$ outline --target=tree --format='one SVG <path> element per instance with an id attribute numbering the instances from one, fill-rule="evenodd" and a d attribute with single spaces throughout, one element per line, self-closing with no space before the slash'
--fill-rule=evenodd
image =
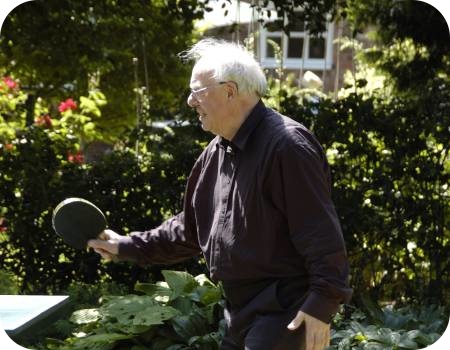
<path id="1" fill-rule="evenodd" d="M 104 111 L 105 118 L 99 122 L 101 128 L 116 135 L 121 131 L 134 125 L 141 102 L 136 100 L 136 88 L 145 87 L 143 94 L 147 96 L 152 108 L 174 111 L 185 91 L 189 74 L 188 68 L 179 61 L 177 54 L 188 46 L 192 40 L 193 20 L 202 17 L 203 4 L 194 0 L 169 1 L 155 0 L 150 1 L 132 0 L 38 0 L 19 5 L 6 19 L 2 28 L 0 64 L 20 79 L 22 87 L 27 89 L 28 93 L 55 102 L 73 96 L 87 95 L 88 90 L 101 89 L 109 102 Z"/>
<path id="2" fill-rule="evenodd" d="M 443 72 L 448 71 L 450 50 L 450 44 L 449 27 L 441 13 L 430 5 L 421 1 L 411 0 L 398 1 L 384 0 L 370 0 L 366 1 L 348 0 L 341 10 L 341 16 L 349 21 L 354 29 L 354 33 L 366 31 L 370 26 L 375 26 L 376 30 L 372 31 L 371 35 L 374 40 L 375 47 L 367 52 L 365 59 L 370 61 L 372 65 L 388 74 L 398 87 L 397 91 L 406 90 L 417 93 L 425 83 Z M 400 51 L 404 52 L 403 57 L 399 59 Z"/>
<path id="3" fill-rule="evenodd" d="M 374 47 L 356 50 L 357 72 L 348 79 L 348 85 L 337 100 L 324 96 L 320 102 L 304 99 L 299 102 L 295 96 L 285 96 L 282 107 L 288 115 L 293 115 L 313 129 L 327 151 L 333 175 L 335 201 L 341 218 L 352 267 L 352 284 L 358 296 L 368 292 L 375 300 L 429 302 L 447 305 L 450 278 L 449 271 L 450 261 L 446 248 L 450 236 L 449 225 L 449 200 L 450 162 L 448 138 L 450 87 L 450 44 L 448 28 L 442 16 L 432 7 L 417 1 L 347 1 L 341 12 L 353 27 L 355 34 L 372 26 L 373 31 L 368 33 L 374 41 Z M 375 88 L 371 81 L 374 75 L 382 78 L 383 86 Z"/>

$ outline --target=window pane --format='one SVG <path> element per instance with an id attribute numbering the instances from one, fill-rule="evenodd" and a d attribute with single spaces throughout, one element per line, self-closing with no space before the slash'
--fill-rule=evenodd
<path id="1" fill-rule="evenodd" d="M 289 38 L 288 43 L 288 52 L 287 57 L 290 58 L 300 58 L 302 57 L 303 45 L 304 39 L 302 38 Z"/>
<path id="2" fill-rule="evenodd" d="M 325 58 L 325 39 L 323 38 L 316 38 L 310 37 L 309 54 L 309 58 L 319 58 L 321 59 Z"/>
<path id="3" fill-rule="evenodd" d="M 299 17 L 303 17 L 302 13 L 300 11 L 296 11 L 292 14 L 293 13 L 289 13 L 287 14 L 288 26 L 289 30 L 295 32 L 304 32 L 305 30 L 305 22 Z"/>
<path id="4" fill-rule="evenodd" d="M 266 42 L 266 57 L 269 58 L 275 58 L 275 50 L 273 46 L 273 42 L 275 42 L 278 47 L 275 49 L 281 49 L 281 37 L 267 37 Z"/>
<path id="5" fill-rule="evenodd" d="M 305 28 L 305 26 L 304 22 L 296 18 L 293 22 L 290 22 L 289 29 L 294 32 L 304 32 Z"/>
<path id="6" fill-rule="evenodd" d="M 277 20 L 266 23 L 265 25 L 264 25 L 267 32 L 273 32 L 282 31 L 283 25 L 283 21 L 281 20 Z"/>

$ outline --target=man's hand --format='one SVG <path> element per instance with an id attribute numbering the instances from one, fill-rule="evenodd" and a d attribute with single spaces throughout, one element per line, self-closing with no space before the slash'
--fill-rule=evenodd
<path id="1" fill-rule="evenodd" d="M 305 326 L 305 337 L 306 343 L 305 350 L 322 350 L 330 345 L 330 325 L 301 311 L 299 311 L 296 316 L 287 327 L 288 329 L 293 330 L 297 329 L 303 322 Z"/>
<path id="2" fill-rule="evenodd" d="M 95 252 L 101 255 L 106 261 L 116 260 L 118 253 L 118 249 L 120 238 L 124 237 L 111 230 L 107 229 L 100 234 L 98 239 L 90 240 L 87 242 L 88 247 L 93 248 Z"/>

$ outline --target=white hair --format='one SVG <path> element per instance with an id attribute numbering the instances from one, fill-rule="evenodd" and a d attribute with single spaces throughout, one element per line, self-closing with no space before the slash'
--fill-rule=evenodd
<path id="1" fill-rule="evenodd" d="M 239 93 L 254 93 L 261 97 L 265 95 L 267 87 L 267 80 L 259 64 L 255 59 L 252 53 L 241 45 L 226 41 L 211 38 L 207 38 L 198 42 L 189 49 L 179 54 L 182 59 L 188 60 L 192 60 L 203 69 L 212 72 L 213 78 L 217 81 L 232 81 L 237 83 Z"/>

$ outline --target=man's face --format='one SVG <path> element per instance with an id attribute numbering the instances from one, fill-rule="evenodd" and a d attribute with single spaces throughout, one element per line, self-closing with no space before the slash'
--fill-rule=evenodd
<path id="1" fill-rule="evenodd" d="M 214 80 L 212 76 L 212 72 L 200 68 L 197 64 L 192 71 L 190 83 L 191 93 L 188 98 L 187 102 L 190 107 L 195 108 L 199 116 L 203 130 L 211 132 L 216 135 L 223 135 L 223 133 L 226 129 L 227 116 L 227 92 L 225 88 L 225 85 Z"/>

